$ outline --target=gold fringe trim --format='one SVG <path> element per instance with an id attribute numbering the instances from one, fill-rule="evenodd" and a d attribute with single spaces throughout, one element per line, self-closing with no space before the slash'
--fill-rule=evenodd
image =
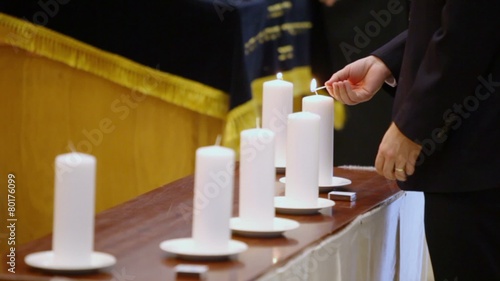
<path id="1" fill-rule="evenodd" d="M 256 127 L 256 118 L 260 116 L 259 112 L 258 107 L 254 100 L 251 100 L 235 108 L 228 113 L 227 120 L 224 128 L 223 141 L 224 146 L 229 147 L 233 149 L 237 152 L 237 157 L 239 160 L 240 136 L 240 132 L 244 130 Z"/>
<path id="2" fill-rule="evenodd" d="M 225 120 L 229 106 L 229 96 L 224 92 L 195 81 L 147 67 L 120 56 L 96 48 L 82 42 L 40 26 L 0 13 L 0 44 L 7 45 L 27 51 L 31 53 L 51 59 L 80 70 L 85 71 L 141 93 L 152 96 L 187 109 L 206 115 Z"/>
<path id="3" fill-rule="evenodd" d="M 261 114 L 263 82 L 276 79 L 275 76 L 262 77 L 254 80 L 252 86 L 253 99 L 229 111 L 229 96 L 222 91 L 195 81 L 147 67 L 120 56 L 104 51 L 82 42 L 40 26 L 0 13 L 0 44 L 12 46 L 15 50 L 18 48 L 59 62 L 80 70 L 85 71 L 113 82 L 117 84 L 190 110 L 213 117 L 226 120 L 223 143 L 239 152 L 239 135 L 242 130 L 255 127 L 255 120 Z M 309 84 L 312 78 L 310 67 L 304 66 L 283 72 L 283 79 L 292 82 L 294 86 L 294 94 L 296 98 L 309 92 Z M 335 103 L 335 129 L 342 129 L 345 122 L 345 109 L 343 104 Z"/>

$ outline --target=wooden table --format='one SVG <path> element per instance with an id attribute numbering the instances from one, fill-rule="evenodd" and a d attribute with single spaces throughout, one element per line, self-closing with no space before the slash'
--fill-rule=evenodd
<path id="1" fill-rule="evenodd" d="M 179 264 L 204 264 L 209 266 L 208 280 L 254 280 L 271 269 L 279 267 L 308 247 L 337 232 L 358 216 L 397 196 L 401 192 L 393 181 L 389 181 L 372 171 L 335 168 L 335 175 L 351 179 L 352 184 L 344 188 L 357 192 L 357 199 L 354 203 L 337 201 L 333 208 L 314 215 L 276 215 L 280 217 L 293 219 L 300 222 L 300 228 L 286 232 L 282 237 L 264 239 L 250 238 L 233 235 L 233 239 L 247 243 L 250 248 L 235 258 L 225 261 L 195 262 L 178 259 L 165 253 L 159 248 L 159 244 L 165 240 L 191 236 L 193 185 L 193 175 L 153 190 L 130 201 L 100 213 L 96 216 L 95 229 L 95 250 L 112 254 L 117 258 L 117 263 L 109 269 L 84 275 L 63 275 L 50 273 L 31 268 L 24 263 L 24 258 L 28 253 L 51 250 L 51 235 L 47 236 L 18 247 L 16 251 L 16 274 L 9 273 L 5 266 L 6 254 L 2 255 L 3 264 L 0 280 L 107 280 L 120 281 L 143 280 L 151 281 L 160 280 L 172 280 L 176 278 L 174 267 Z M 234 213 L 238 213 L 238 175 L 236 171 Z M 283 194 L 283 184 L 276 182 L 276 194 Z M 51 279 L 55 276 L 66 276 L 61 279 Z M 321 197 L 327 197 L 322 192 Z"/>

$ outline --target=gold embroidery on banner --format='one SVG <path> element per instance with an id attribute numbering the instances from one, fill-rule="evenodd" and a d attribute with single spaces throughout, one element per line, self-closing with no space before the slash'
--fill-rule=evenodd
<path id="1" fill-rule="evenodd" d="M 294 55 L 293 54 L 294 49 L 292 45 L 286 45 L 284 46 L 278 47 L 278 51 L 279 55 L 278 58 L 280 61 L 284 61 L 289 59 L 293 59 Z"/>
<path id="2" fill-rule="evenodd" d="M 282 17 L 284 14 L 286 9 L 287 10 L 291 10 L 291 9 L 293 5 L 291 1 L 283 1 L 282 3 L 278 3 L 270 6 L 268 6 L 268 18 L 275 18 Z"/>
<path id="3" fill-rule="evenodd" d="M 308 30 L 312 27 L 312 22 L 292 22 L 265 28 L 261 31 L 255 36 L 249 39 L 245 44 L 245 55 L 248 55 L 254 51 L 258 46 L 263 44 L 267 42 L 276 40 L 285 32 L 292 36 L 295 36 Z"/>
<path id="4" fill-rule="evenodd" d="M 294 36 L 300 33 L 306 31 L 304 30 L 311 29 L 312 27 L 312 23 L 310 22 L 292 22 L 290 23 L 285 23 L 281 25 L 281 29 L 286 32 L 287 32 L 291 35 Z"/>

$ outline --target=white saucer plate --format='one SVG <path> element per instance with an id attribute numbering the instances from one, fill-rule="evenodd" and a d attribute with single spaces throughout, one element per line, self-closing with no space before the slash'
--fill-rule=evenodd
<path id="1" fill-rule="evenodd" d="M 99 252 L 95 252 L 91 253 L 91 259 L 90 264 L 84 265 L 63 265 L 54 263 L 54 251 L 44 251 L 28 254 L 25 259 L 26 264 L 32 267 L 49 271 L 58 272 L 73 272 L 78 273 L 94 271 L 111 267 L 116 263 L 116 258 L 110 254 Z"/>
<path id="2" fill-rule="evenodd" d="M 329 185 L 322 186 L 321 184 L 319 187 L 319 192 L 325 192 L 333 190 L 334 187 L 346 186 L 352 183 L 352 181 L 346 178 L 339 177 L 333 176 L 331 182 L 331 184 Z M 282 177 L 278 180 L 282 183 L 286 184 L 286 178 L 284 177 Z"/>
<path id="3" fill-rule="evenodd" d="M 230 219 L 230 227 L 233 233 L 244 236 L 253 237 L 262 237 L 260 238 L 269 237 L 278 237 L 282 235 L 286 231 L 294 229 L 299 227 L 299 223 L 294 220 L 287 219 L 283 218 L 279 218 L 275 217 L 273 220 L 273 225 L 271 229 L 264 229 L 261 227 L 256 226 L 252 224 L 248 224 L 239 217 L 235 217 Z"/>
<path id="4" fill-rule="evenodd" d="M 177 239 L 173 239 L 164 241 L 160 243 L 160 248 L 164 251 L 170 254 L 174 254 L 178 257 L 187 260 L 221 260 L 226 259 L 232 256 L 243 252 L 248 249 L 247 244 L 239 241 L 234 240 L 230 240 L 227 249 L 223 250 L 215 251 L 209 249 L 205 249 L 196 244 L 193 238 L 181 238 Z"/>
<path id="5" fill-rule="evenodd" d="M 336 187 L 339 187 L 349 185 L 353 182 L 352 181 L 346 178 L 339 177 L 333 176 L 331 180 L 331 184 L 327 185 L 320 185 L 319 187 L 319 191 L 322 192 L 328 192 L 333 190 L 335 186 Z"/>
<path id="6" fill-rule="evenodd" d="M 284 196 L 274 197 L 274 205 L 277 212 L 282 214 L 301 215 L 306 215 L 317 214 L 319 210 L 330 207 L 334 206 L 335 202 L 331 200 L 322 198 L 318 198 L 316 206 L 297 206 L 297 202 L 288 198 Z"/>

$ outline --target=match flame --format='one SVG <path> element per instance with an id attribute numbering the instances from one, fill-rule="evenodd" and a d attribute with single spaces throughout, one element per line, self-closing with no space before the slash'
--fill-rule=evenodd
<path id="1" fill-rule="evenodd" d="M 311 92 L 315 92 L 317 88 L 317 84 L 316 79 L 312 79 L 310 86 L 310 90 Z"/>

